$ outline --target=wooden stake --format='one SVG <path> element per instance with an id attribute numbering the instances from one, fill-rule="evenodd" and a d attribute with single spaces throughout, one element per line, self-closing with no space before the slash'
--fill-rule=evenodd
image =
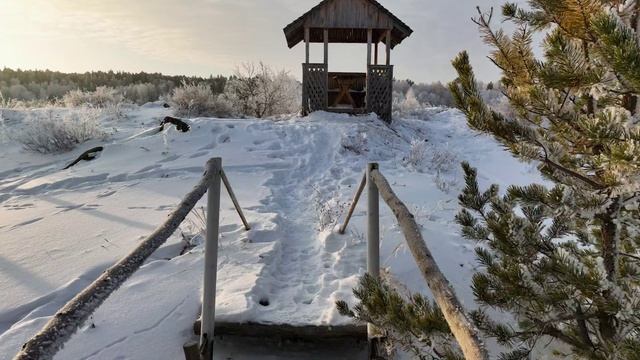
<path id="1" fill-rule="evenodd" d="M 227 177 L 223 169 L 222 169 L 220 173 L 221 178 L 230 197 L 238 214 L 240 217 L 246 230 L 248 231 L 250 230 L 250 226 L 247 221 L 245 217 L 237 199 L 232 189 L 230 182 Z"/>
<path id="2" fill-rule="evenodd" d="M 367 173 L 365 173 L 362 178 L 362 179 L 353 199 L 351 204 L 346 218 L 343 224 L 339 230 L 339 234 L 344 234 L 351 218 L 366 184 Z"/>

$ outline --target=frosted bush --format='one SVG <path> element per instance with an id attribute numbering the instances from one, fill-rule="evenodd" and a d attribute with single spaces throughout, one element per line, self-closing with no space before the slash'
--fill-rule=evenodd
<path id="1" fill-rule="evenodd" d="M 459 160 L 456 154 L 452 152 L 446 148 L 437 148 L 433 147 L 429 152 L 431 155 L 430 161 L 428 166 L 430 170 L 432 170 L 438 173 L 449 173 L 453 171 L 458 169 Z"/>
<path id="2" fill-rule="evenodd" d="M 95 91 L 91 92 L 89 91 L 73 90 L 64 95 L 62 102 L 68 107 L 78 107 L 87 105 L 98 108 L 105 108 L 109 106 L 121 103 L 123 100 L 123 96 L 115 89 L 103 86 L 101 87 L 97 87 Z"/>
<path id="3" fill-rule="evenodd" d="M 365 133 L 359 133 L 355 134 L 351 134 L 342 136 L 341 145 L 344 150 L 351 152 L 358 155 L 362 155 L 368 151 L 368 147 L 367 146 L 368 142 L 367 137 Z"/>
<path id="4" fill-rule="evenodd" d="M 104 137 L 107 134 L 100 128 L 98 120 L 100 112 L 94 109 L 87 108 L 83 108 L 66 112 L 62 114 L 51 108 L 43 111 L 35 111 L 31 112 L 25 122 L 24 128 L 16 134 L 12 135 L 12 139 L 22 144 L 27 150 L 46 154 L 64 152 L 74 149 L 77 145 L 92 139 Z"/>
<path id="5" fill-rule="evenodd" d="M 236 113 L 259 118 L 297 112 L 300 110 L 301 86 L 299 82 L 284 70 L 277 72 L 270 67 L 262 63 L 257 64 L 245 63 L 236 70 L 234 75 L 226 84 L 224 95 L 231 103 Z"/>
<path id="6" fill-rule="evenodd" d="M 326 192 L 322 191 L 317 187 L 313 187 L 314 194 L 313 197 L 313 204 L 317 231 L 323 231 L 332 229 L 338 224 L 342 216 L 345 212 L 348 206 L 348 204 L 341 200 L 337 194 L 333 194 L 329 196 L 325 195 Z"/>
<path id="7" fill-rule="evenodd" d="M 423 140 L 415 139 L 411 141 L 410 146 L 408 152 L 404 158 L 403 161 L 405 165 L 414 169 L 420 171 L 424 168 L 426 160 L 427 154 L 427 143 Z"/>
<path id="8" fill-rule="evenodd" d="M 203 83 L 199 84 L 190 84 L 183 81 L 182 86 L 174 89 L 168 99 L 174 110 L 176 115 L 181 116 L 193 117 L 204 116 L 227 117 L 231 116 L 232 108 L 231 104 L 219 95 L 215 95 L 209 85 Z"/>

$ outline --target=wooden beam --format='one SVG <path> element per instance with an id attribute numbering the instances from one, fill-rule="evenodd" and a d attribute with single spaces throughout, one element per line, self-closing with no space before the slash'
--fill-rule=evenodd
<path id="1" fill-rule="evenodd" d="M 305 40 L 305 63 L 308 64 L 309 64 L 310 58 L 310 29 L 307 27 L 305 27 L 304 42 Z"/>
<path id="2" fill-rule="evenodd" d="M 323 33 L 324 41 L 324 64 L 327 65 L 328 65 L 328 51 L 329 35 L 329 31 L 328 29 L 324 29 L 324 35 Z"/>
<path id="3" fill-rule="evenodd" d="M 367 65 L 371 65 L 372 61 L 371 51 L 372 43 L 372 29 L 368 29 L 367 32 Z"/>
<path id="4" fill-rule="evenodd" d="M 390 65 L 391 44 L 391 30 L 387 30 L 386 35 L 386 65 Z"/>

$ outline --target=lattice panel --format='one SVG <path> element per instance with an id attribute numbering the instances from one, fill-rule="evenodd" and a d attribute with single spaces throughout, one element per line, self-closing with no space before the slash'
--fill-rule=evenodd
<path id="1" fill-rule="evenodd" d="M 318 110 L 325 110 L 328 105 L 328 70 L 326 64 L 303 64 L 303 100 L 302 108 L 305 115 Z"/>
<path id="2" fill-rule="evenodd" d="M 367 96 L 366 101 L 367 107 L 367 111 L 376 113 L 385 121 L 390 122 L 392 113 L 392 97 L 393 75 L 393 65 L 371 65 L 368 67 L 367 86 Z"/>

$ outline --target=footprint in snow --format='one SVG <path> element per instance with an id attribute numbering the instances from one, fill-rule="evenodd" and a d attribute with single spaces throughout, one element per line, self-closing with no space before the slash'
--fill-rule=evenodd
<path id="1" fill-rule="evenodd" d="M 218 142 L 223 143 L 229 143 L 231 141 L 231 137 L 227 134 L 223 134 L 219 136 L 218 141 Z"/>

